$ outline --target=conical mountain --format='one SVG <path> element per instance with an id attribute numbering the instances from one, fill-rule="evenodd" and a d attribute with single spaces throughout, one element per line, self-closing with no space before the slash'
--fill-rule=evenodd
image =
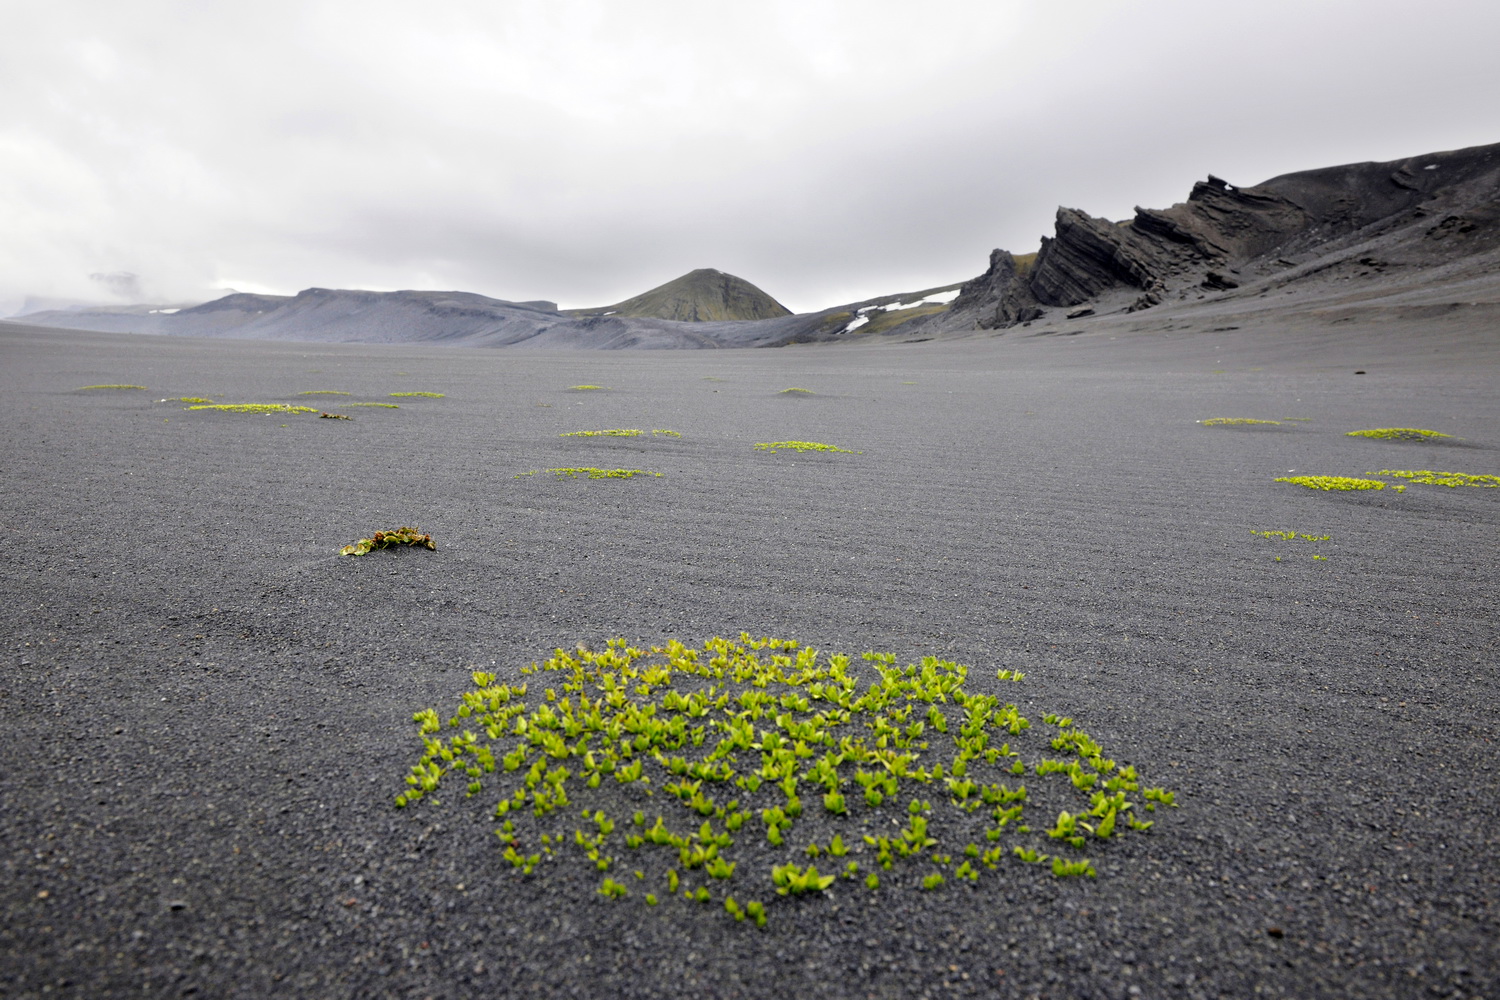
<path id="1" fill-rule="evenodd" d="M 687 322 L 768 319 L 791 315 L 790 311 L 765 292 L 744 279 L 713 269 L 704 268 L 692 271 L 674 280 L 612 306 L 588 311 L 631 317 L 664 319 Z"/>

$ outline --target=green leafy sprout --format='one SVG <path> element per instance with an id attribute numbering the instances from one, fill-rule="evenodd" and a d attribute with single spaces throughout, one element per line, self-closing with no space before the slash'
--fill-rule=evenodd
<path id="1" fill-rule="evenodd" d="M 807 441 L 790 441 L 783 441 L 756 443 L 753 448 L 774 453 L 781 450 L 788 450 L 800 452 L 806 452 L 811 451 L 862 454 L 862 452 L 854 451 L 827 444 Z"/>
<path id="2" fill-rule="evenodd" d="M 1002 668 L 991 682 L 968 686 L 969 667 L 931 657 L 902 667 L 890 653 L 823 654 L 796 641 L 741 635 L 736 642 L 715 636 L 696 649 L 675 641 L 643 650 L 613 638 L 601 649 L 557 649 L 548 660 L 522 668 L 515 684 L 478 671 L 446 721 L 431 707 L 414 714 L 421 751 L 394 803 L 400 808 L 436 808 L 439 789 L 453 787 L 484 803 L 475 818 L 493 825 L 502 857 L 521 877 L 536 874 L 543 859 L 571 851 L 593 871 L 629 870 L 658 892 L 640 894 L 649 907 L 675 900 L 719 903 L 733 920 L 765 926 L 767 906 L 729 894 L 736 880 L 754 896 L 823 898 L 841 874 L 854 880 L 863 868 L 866 891 L 936 890 L 951 881 L 1003 880 L 1013 861 L 1051 865 L 1056 877 L 1095 876 L 1094 858 L 1122 837 L 1148 831 L 1155 823 L 1137 815 L 1175 806 L 1175 792 L 1144 786 L 1134 767 L 1116 761 L 1070 718 L 1047 714 L 1038 728 L 997 692 L 1023 675 Z M 1059 817 L 1055 824 L 1027 825 L 1026 810 Z M 624 895 L 622 883 L 606 880 L 599 893 L 613 900 Z M 821 872 L 809 859 L 833 859 L 833 871 Z"/>
<path id="3" fill-rule="evenodd" d="M 1384 440 L 1411 441 L 1419 441 L 1440 438 L 1447 438 L 1453 436 L 1448 434 L 1431 430 L 1411 428 L 1375 428 L 1348 432 L 1346 436 L 1356 436 Z"/>
<path id="4" fill-rule="evenodd" d="M 402 545 L 436 550 L 430 535 L 421 533 L 419 528 L 404 526 L 389 531 L 376 531 L 372 538 L 365 538 L 340 549 L 339 555 L 363 556 L 372 551 Z"/>

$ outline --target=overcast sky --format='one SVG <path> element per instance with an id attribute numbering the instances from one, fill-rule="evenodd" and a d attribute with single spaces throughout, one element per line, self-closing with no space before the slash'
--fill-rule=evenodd
<path id="1" fill-rule="evenodd" d="M 580 306 L 609 304 L 702 266 L 746 277 L 796 311 L 965 280 L 983 271 L 990 248 L 1034 251 L 1060 203 L 1112 218 L 1181 201 L 1209 171 L 1242 186 L 1301 169 L 1500 142 L 1500 5 L 1490 0 L 1233 2 L 1041 0 L 449 0 L 428 4 L 380 1 L 0 0 L 0 316 L 32 296 L 111 298 L 94 274 L 135 273 L 139 287 L 123 296 L 151 302 L 212 298 L 222 287 L 289 294 L 306 287 L 441 288 Z"/>

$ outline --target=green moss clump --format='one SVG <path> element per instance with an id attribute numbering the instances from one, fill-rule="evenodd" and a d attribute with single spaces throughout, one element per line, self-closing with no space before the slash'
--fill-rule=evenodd
<path id="1" fill-rule="evenodd" d="M 1411 428 L 1375 428 L 1370 429 L 1347 432 L 1347 436 L 1357 436 L 1383 440 L 1412 441 L 1419 441 L 1437 438 L 1447 438 L 1453 436 L 1448 434 L 1431 430 Z"/>
<path id="2" fill-rule="evenodd" d="M 1268 530 L 1249 529 L 1251 534 L 1267 538 L 1276 538 L 1284 540 L 1302 540 L 1316 542 L 1327 541 L 1331 540 L 1331 536 L 1314 536 L 1307 534 L 1300 534 L 1294 531 Z"/>
<path id="3" fill-rule="evenodd" d="M 352 402 L 344 405 L 351 406 L 388 408 L 394 409 L 399 408 L 399 404 L 393 404 L 381 402 Z"/>
<path id="4" fill-rule="evenodd" d="M 811 395 L 816 394 L 811 390 L 798 387 L 790 387 L 780 390 L 778 394 L 800 394 Z"/>
<path id="5" fill-rule="evenodd" d="M 1257 425 L 1280 425 L 1281 421 L 1249 418 L 1229 418 L 1221 417 L 1205 419 L 1197 422 L 1205 426 L 1234 426 Z"/>
<path id="6" fill-rule="evenodd" d="M 591 384 L 582 384 L 569 387 L 569 391 L 588 391 L 603 390 L 607 387 Z"/>
<path id="7" fill-rule="evenodd" d="M 316 408 L 283 404 L 245 403 L 247 404 L 203 404 L 188 406 L 188 410 L 214 410 L 228 412 L 262 414 L 313 413 L 321 412 Z"/>
<path id="8" fill-rule="evenodd" d="M 352 394 L 348 392 L 336 390 L 307 390 L 298 393 L 302 395 L 332 395 L 347 396 Z"/>
<path id="9" fill-rule="evenodd" d="M 667 429 L 653 429 L 652 433 L 653 437 L 657 436 L 661 436 L 677 438 L 681 438 L 682 434 L 678 431 Z"/>
<path id="10" fill-rule="evenodd" d="M 212 399 L 200 397 L 179 397 L 178 401 L 186 403 L 196 403 L 209 404 L 214 403 Z"/>
<path id="11" fill-rule="evenodd" d="M 145 390 L 147 387 L 139 385 L 129 384 L 98 384 L 79 387 L 74 391 L 97 390 Z"/>
<path id="12" fill-rule="evenodd" d="M 477 671 L 446 720 L 430 707 L 414 714 L 421 751 L 394 803 L 398 808 L 432 807 L 439 788 L 492 797 L 474 815 L 480 830 L 494 830 L 502 859 L 525 875 L 546 876 L 565 855 L 596 872 L 626 872 L 665 891 L 646 895 L 644 904 L 717 901 L 730 918 L 762 924 L 766 905 L 730 903 L 733 879 L 765 898 L 822 898 L 837 876 L 804 866 L 807 858 L 845 858 L 860 841 L 862 857 L 842 868 L 847 880 L 866 868 L 865 891 L 922 891 L 955 881 L 1008 880 L 1026 864 L 1060 877 L 1097 875 L 1091 856 L 1103 857 L 1118 839 L 1150 830 L 1149 814 L 1176 806 L 1174 792 L 1146 785 L 1134 767 L 1120 765 L 1070 718 L 1048 714 L 1036 726 L 995 692 L 995 681 L 968 686 L 969 667 L 930 656 L 903 667 L 888 653 L 826 656 L 795 641 L 742 635 L 737 641 L 711 637 L 697 650 L 675 640 L 645 650 L 613 638 L 601 649 L 557 649 L 546 662 L 521 668 L 514 683 Z M 1023 676 L 1002 668 L 995 680 L 1018 683 Z"/>
<path id="13" fill-rule="evenodd" d="M 562 467 L 560 468 L 550 468 L 546 471 L 553 472 L 559 478 L 576 478 L 581 475 L 585 475 L 590 479 L 605 479 L 610 478 L 629 479 L 636 475 L 647 475 L 661 478 L 664 474 L 647 470 L 618 468 L 609 470 L 593 467 Z"/>
<path id="14" fill-rule="evenodd" d="M 800 452 L 814 451 L 819 452 L 830 452 L 862 454 L 862 452 L 854 451 L 823 443 L 793 440 L 787 441 L 757 443 L 753 446 L 757 450 L 763 450 L 774 453 L 780 450 L 788 450 Z"/>
<path id="15" fill-rule="evenodd" d="M 339 555 L 363 556 L 372 551 L 402 545 L 435 550 L 435 546 L 429 534 L 421 534 L 419 528 L 404 526 L 388 531 L 376 531 L 372 538 L 362 539 L 339 550 Z"/>
<path id="16" fill-rule="evenodd" d="M 563 433 L 558 436 L 567 437 L 595 437 L 599 436 L 616 437 L 633 437 L 640 436 L 643 432 L 638 429 L 622 429 L 587 430 Z"/>
<path id="17" fill-rule="evenodd" d="M 404 392 L 393 392 L 388 395 L 395 397 L 414 397 L 437 398 L 444 398 L 445 394 L 441 393 L 422 391 L 408 391 Z"/>
<path id="18" fill-rule="evenodd" d="M 1377 474 L 1406 479 L 1419 484 L 1438 485 L 1454 488 L 1461 487 L 1495 488 L 1500 486 L 1500 476 L 1482 474 L 1478 475 L 1447 471 L 1415 470 L 1382 470 Z"/>
<path id="19" fill-rule="evenodd" d="M 1387 484 L 1382 481 L 1346 477 L 1324 476 L 1296 476 L 1294 477 L 1279 477 L 1274 481 L 1292 483 L 1312 489 L 1330 491 L 1383 490 Z M 1398 490 L 1404 488 L 1397 486 Z"/>

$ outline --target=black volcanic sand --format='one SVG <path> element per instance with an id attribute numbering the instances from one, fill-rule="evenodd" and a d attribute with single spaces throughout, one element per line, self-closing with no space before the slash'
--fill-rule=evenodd
<path id="1" fill-rule="evenodd" d="M 284 997 L 655 996 L 1496 996 L 1500 867 L 1495 608 L 1500 585 L 1500 490 L 1411 485 L 1404 493 L 1320 493 L 1272 480 L 1289 473 L 1355 475 L 1390 467 L 1500 474 L 1500 414 L 1492 336 L 1466 354 L 1409 352 L 1392 326 L 1379 342 L 1282 343 L 1269 331 L 1190 338 L 1133 353 L 1130 338 L 1005 338 L 860 349 L 573 354 L 195 341 L 28 330 L 0 326 L 0 526 L 5 636 L 0 995 Z M 1098 879 L 1063 879 L 1011 859 L 976 883 L 925 892 L 840 881 L 822 898 L 777 899 L 763 869 L 736 874 L 735 895 L 770 900 L 765 931 L 683 900 L 609 902 L 574 848 L 529 877 L 501 860 L 488 809 L 457 794 L 401 812 L 390 804 L 421 748 L 410 715 L 430 705 L 446 715 L 478 666 L 506 677 L 554 649 L 621 636 L 643 643 L 741 633 L 793 637 L 822 649 L 941 656 L 972 665 L 969 687 L 1013 698 L 1027 716 L 1068 712 L 1116 758 L 1179 796 L 1150 832 L 1091 847 Z M 398 401 L 400 409 L 347 408 L 354 421 L 186 412 L 179 395 L 235 402 Z M 431 532 L 439 549 L 335 555 L 362 534 L 407 523 Z M 516 474 L 558 465 L 646 467 L 666 477 L 591 481 Z M 1464 440 L 1406 445 L 1346 437 L 1345 431 L 1386 426 L 1430 427 Z M 584 441 L 559 433 L 611 427 L 676 428 L 681 439 Z M 827 441 L 863 454 L 759 454 L 755 441 Z M 1208 417 L 1299 418 L 1269 429 L 1204 428 Z M 1253 528 L 1333 536 L 1320 544 L 1262 539 Z M 1024 669 L 1025 683 L 999 687 L 997 667 Z M 150 390 L 77 390 L 97 383 L 139 383 Z"/>

